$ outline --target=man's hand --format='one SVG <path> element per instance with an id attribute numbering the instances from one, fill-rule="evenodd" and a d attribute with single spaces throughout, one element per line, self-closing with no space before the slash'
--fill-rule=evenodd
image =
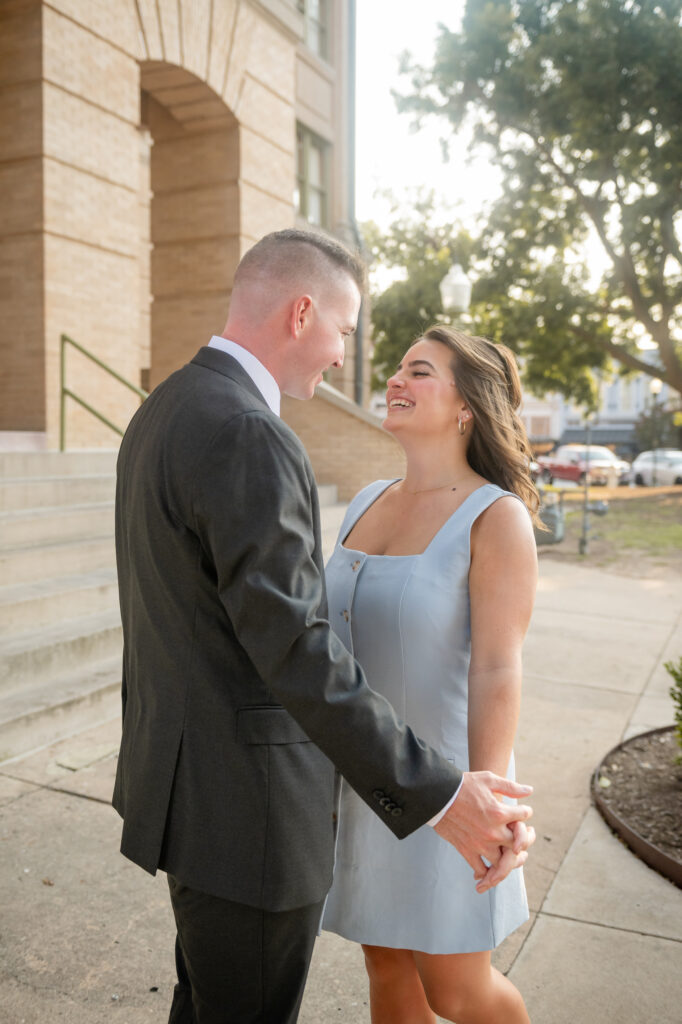
<path id="1" fill-rule="evenodd" d="M 523 824 L 533 815 L 530 806 L 505 804 L 498 800 L 496 794 L 516 798 L 527 796 L 532 792 L 532 787 L 515 783 L 489 772 L 465 772 L 460 790 L 455 801 L 435 828 L 440 836 L 455 846 L 473 869 L 478 891 L 482 893 L 498 884 L 515 868 L 526 862 L 528 849 L 536 839 L 534 829 Z"/>

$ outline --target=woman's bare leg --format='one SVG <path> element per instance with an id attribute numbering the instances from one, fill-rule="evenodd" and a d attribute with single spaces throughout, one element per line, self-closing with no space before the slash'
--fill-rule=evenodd
<path id="1" fill-rule="evenodd" d="M 530 1024 L 530 1020 L 521 995 L 512 983 L 490 964 L 490 952 L 447 955 L 431 955 L 414 951 L 413 956 L 429 1006 L 438 1015 L 457 1024 Z"/>
<path id="2" fill-rule="evenodd" d="M 366 968 L 369 977 L 371 1024 L 436 1024 L 436 1018 L 427 1001 L 412 951 L 363 945 Z"/>

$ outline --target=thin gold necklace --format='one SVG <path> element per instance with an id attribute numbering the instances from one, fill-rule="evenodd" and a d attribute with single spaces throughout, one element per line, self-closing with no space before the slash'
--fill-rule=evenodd
<path id="1" fill-rule="evenodd" d="M 450 487 L 453 491 L 457 489 L 457 484 L 451 487 L 452 482 L 447 482 L 449 483 L 430 488 L 425 488 L 412 491 L 404 488 L 405 492 L 411 495 L 433 492 Z M 462 483 L 461 479 L 458 483 Z"/>

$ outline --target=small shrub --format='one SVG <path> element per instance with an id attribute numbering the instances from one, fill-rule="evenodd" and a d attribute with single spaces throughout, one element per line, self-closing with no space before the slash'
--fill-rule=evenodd
<path id="1" fill-rule="evenodd" d="M 673 679 L 674 683 L 669 690 L 669 694 L 673 701 L 675 709 L 675 722 L 676 726 L 675 731 L 677 743 L 680 748 L 681 753 L 676 757 L 677 763 L 682 763 L 682 656 L 675 665 L 672 661 L 664 663 L 664 667 Z"/>

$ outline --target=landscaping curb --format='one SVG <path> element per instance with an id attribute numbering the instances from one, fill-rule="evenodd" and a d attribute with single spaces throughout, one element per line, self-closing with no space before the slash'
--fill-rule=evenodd
<path id="1" fill-rule="evenodd" d="M 591 786 L 592 799 L 597 809 L 611 829 L 626 843 L 635 854 L 649 866 L 682 889 L 682 863 L 665 853 L 634 830 L 607 804 L 600 792 L 599 779 L 604 765 L 617 752 L 637 740 L 650 736 L 675 731 L 675 725 L 649 730 L 631 737 L 611 749 L 602 759 L 592 775 Z"/>

